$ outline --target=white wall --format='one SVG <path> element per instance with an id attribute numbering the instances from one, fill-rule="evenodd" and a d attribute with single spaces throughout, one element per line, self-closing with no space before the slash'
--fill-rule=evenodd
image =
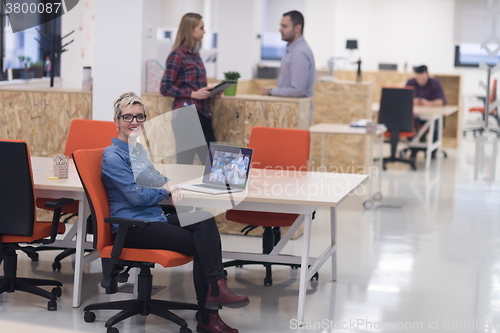
<path id="1" fill-rule="evenodd" d="M 363 62 L 362 67 L 367 70 L 378 70 L 378 63 L 397 63 L 400 70 L 404 69 L 404 64 L 408 63 L 408 71 L 414 66 L 424 63 L 428 65 L 430 71 L 449 72 L 453 70 L 454 45 L 453 40 L 453 19 L 454 0 L 352 0 L 336 0 L 334 11 L 334 34 L 335 44 L 333 50 L 336 56 L 345 56 L 349 53 L 345 48 L 346 39 L 358 39 L 358 52 Z"/>
<path id="2" fill-rule="evenodd" d="M 262 27 L 262 0 L 219 0 L 218 16 L 219 16 L 217 29 L 218 31 L 218 51 L 217 70 L 216 74 L 218 79 L 223 79 L 223 72 L 232 71 L 238 71 L 241 75 L 241 80 L 248 80 L 253 78 L 256 65 L 260 59 L 260 41 L 257 36 L 260 34 Z"/>
<path id="3" fill-rule="evenodd" d="M 305 0 L 266 0 L 264 3 L 266 11 L 264 14 L 265 18 L 264 24 L 264 28 L 266 32 L 277 32 L 280 28 L 279 24 L 283 14 L 286 12 L 293 10 L 297 10 L 304 14 L 305 10 Z M 309 23 L 308 21 L 305 21 L 305 25 Z"/>
<path id="4" fill-rule="evenodd" d="M 83 67 L 88 66 L 93 66 L 94 40 L 94 15 L 95 11 L 94 4 L 94 0 L 88 0 L 84 2 L 80 1 L 71 11 L 61 17 L 62 23 L 61 22 L 62 37 L 74 30 L 75 32 L 63 41 L 66 43 L 74 39 L 74 42 L 67 46 L 67 51 L 61 55 L 61 82 L 63 88 L 77 89 L 81 89 L 82 85 L 82 79 Z"/>
<path id="5" fill-rule="evenodd" d="M 183 15 L 189 12 L 192 12 L 202 14 L 203 12 L 203 0 L 159 0 L 158 12 L 158 27 L 173 27 L 177 28 Z"/>
<path id="6" fill-rule="evenodd" d="M 156 57 L 156 33 L 158 4 L 156 0 L 108 0 L 95 2 L 95 43 L 93 79 L 93 99 L 92 118 L 96 120 L 113 120 L 113 102 L 122 92 L 133 91 L 140 95 L 145 89 L 145 62 Z"/>
<path id="7" fill-rule="evenodd" d="M 467 94 L 481 94 L 485 93 L 478 87 L 478 81 L 485 78 L 485 74 L 478 69 L 454 67 L 454 0 L 333 0 L 333 35 L 334 42 L 333 53 L 334 57 L 345 57 L 349 55 L 349 51 L 345 49 L 346 39 L 358 39 L 358 49 L 357 53 L 362 59 L 362 69 L 372 71 L 378 69 L 378 63 L 398 63 L 398 71 L 403 71 L 407 62 L 407 71 L 411 71 L 413 66 L 423 64 L 428 66 L 430 72 L 446 74 L 462 74 L 462 93 Z M 308 37 L 310 44 L 317 43 L 321 38 L 320 34 Z M 316 64 L 319 69 L 326 65 L 317 59 Z M 320 6 L 319 3 L 309 0 L 312 5 Z M 318 52 L 313 48 L 315 56 Z"/>

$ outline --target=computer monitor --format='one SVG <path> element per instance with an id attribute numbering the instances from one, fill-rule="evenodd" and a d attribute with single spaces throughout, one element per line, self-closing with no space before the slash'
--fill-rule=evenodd
<path id="1" fill-rule="evenodd" d="M 352 49 L 350 50 L 356 49 L 358 48 L 357 41 L 358 40 L 347 40 L 346 43 L 346 49 Z"/>

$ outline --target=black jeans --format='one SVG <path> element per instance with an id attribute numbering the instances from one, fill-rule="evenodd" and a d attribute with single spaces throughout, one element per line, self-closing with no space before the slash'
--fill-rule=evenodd
<path id="1" fill-rule="evenodd" d="M 205 164 L 208 150 L 208 144 L 211 142 L 215 142 L 215 137 L 211 122 L 212 120 L 197 112 L 207 146 L 199 147 L 187 150 L 182 148 L 182 143 L 186 141 L 192 140 L 192 135 L 197 133 L 191 133 L 189 130 L 191 124 L 187 124 L 180 114 L 173 120 L 173 129 L 176 141 L 176 156 L 178 164 L 193 164 L 195 154 L 197 154 L 202 164 Z"/>
<path id="2" fill-rule="evenodd" d="M 167 217 L 167 223 L 161 222 L 153 222 L 143 226 L 134 227 L 129 229 L 124 246 L 129 248 L 158 249 L 168 250 L 177 252 L 194 257 L 193 266 L 193 279 L 199 307 L 203 311 L 205 308 L 205 303 L 209 284 L 225 277 L 222 260 L 220 235 L 214 219 L 210 213 L 202 211 L 183 214 L 182 221 L 186 218 L 201 222 L 181 227 L 178 215 L 171 215 Z"/>

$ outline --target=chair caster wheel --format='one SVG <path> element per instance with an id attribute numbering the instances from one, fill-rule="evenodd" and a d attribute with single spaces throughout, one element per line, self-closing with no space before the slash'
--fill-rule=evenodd
<path id="1" fill-rule="evenodd" d="M 367 200 L 363 202 L 363 206 L 366 210 L 370 210 L 373 206 L 373 202 L 371 200 Z"/>
<path id="2" fill-rule="evenodd" d="M 62 288 L 60 287 L 56 287 L 51 290 L 51 293 L 57 297 L 61 297 L 62 293 Z"/>
<path id="3" fill-rule="evenodd" d="M 54 271 L 58 270 L 59 271 L 61 270 L 62 266 L 60 262 L 53 262 L 52 265 L 52 270 Z"/>
<path id="4" fill-rule="evenodd" d="M 319 273 L 317 272 L 312 276 L 311 281 L 317 280 L 316 281 L 320 280 L 319 279 Z"/>
<path id="5" fill-rule="evenodd" d="M 47 304 L 47 309 L 50 311 L 56 311 L 57 309 L 57 302 L 55 301 L 49 301 Z"/>
<path id="6" fill-rule="evenodd" d="M 267 286 L 272 286 L 273 280 L 272 282 L 272 278 L 267 278 L 267 276 L 264 280 L 264 285 Z"/>
<path id="7" fill-rule="evenodd" d="M 377 192 L 379 193 L 375 193 L 373 196 L 373 200 L 377 201 L 381 201 L 383 197 L 381 193 Z"/>
<path id="8" fill-rule="evenodd" d="M 32 262 L 38 262 L 39 260 L 39 254 L 35 252 L 35 253 L 30 254 L 28 255 Z"/>
<path id="9" fill-rule="evenodd" d="M 179 332 L 182 333 L 192 333 L 192 330 L 186 327 L 187 328 L 183 328 L 181 327 Z"/>
<path id="10" fill-rule="evenodd" d="M 198 310 L 195 314 L 195 319 L 198 320 L 199 320 L 199 314 Z"/>
<path id="11" fill-rule="evenodd" d="M 244 265 L 235 265 L 235 267 L 240 268 L 244 267 L 242 266 Z"/>
<path id="12" fill-rule="evenodd" d="M 117 328 L 113 327 L 109 327 L 108 329 L 107 327 L 107 333 L 119 333 L 119 330 Z"/>
<path id="13" fill-rule="evenodd" d="M 298 269 L 299 267 L 299 265 L 291 265 L 291 269 Z"/>
<path id="14" fill-rule="evenodd" d="M 224 270 L 224 273 L 227 278 L 228 272 L 227 274 L 227 270 Z"/>
<path id="15" fill-rule="evenodd" d="M 84 314 L 84 321 L 88 323 L 94 322 L 96 319 L 96 315 L 95 313 L 90 311 L 86 311 Z"/>

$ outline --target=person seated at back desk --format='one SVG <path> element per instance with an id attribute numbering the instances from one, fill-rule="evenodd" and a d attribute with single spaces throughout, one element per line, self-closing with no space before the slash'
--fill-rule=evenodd
<path id="1" fill-rule="evenodd" d="M 442 106 L 446 105 L 446 100 L 444 92 L 439 80 L 429 77 L 427 66 L 423 65 L 414 68 L 415 77 L 407 81 L 406 86 L 410 86 L 414 88 L 415 95 L 414 98 L 414 106 Z M 438 138 L 438 122 L 436 119 L 433 139 L 434 143 Z M 415 122 L 417 128 L 423 125 L 426 122 L 421 120 L 417 117 Z M 412 150 L 412 157 L 415 157 L 417 150 Z M 424 135 L 420 141 L 425 142 L 425 137 Z M 433 158 L 435 154 L 433 151 Z"/>

